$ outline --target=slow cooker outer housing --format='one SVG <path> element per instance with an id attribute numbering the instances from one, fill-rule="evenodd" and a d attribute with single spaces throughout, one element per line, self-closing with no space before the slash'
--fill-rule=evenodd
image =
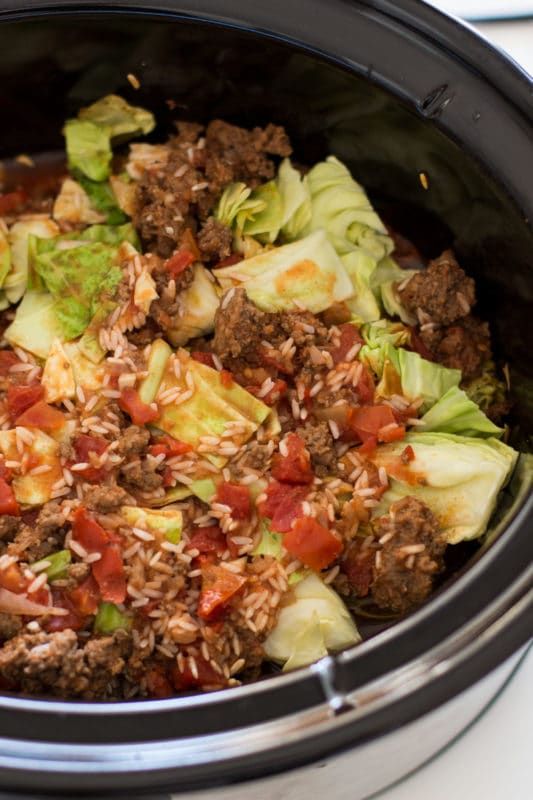
<path id="1" fill-rule="evenodd" d="M 0 13 L 0 106 L 3 118 L 0 143 L 4 157 L 59 148 L 63 119 L 100 95 L 113 90 L 155 111 L 162 128 L 171 122 L 165 100 L 172 98 L 183 118 L 204 120 L 218 115 L 249 126 L 274 121 L 286 125 L 300 160 L 312 162 L 332 151 L 347 162 L 381 207 L 395 209 L 407 232 L 433 253 L 451 242 L 480 285 L 481 314 L 492 321 L 498 357 L 508 360 L 518 389 L 514 423 L 522 438 L 532 427 L 526 389 L 531 376 L 529 311 L 532 297 L 533 209 L 533 89 L 529 78 L 472 32 L 415 0 L 362 2 L 310 0 L 303 3 L 208 0 L 95 3 L 11 2 Z M 172 785 L 175 790 L 234 781 L 300 765 L 348 747 L 359 746 L 426 713 L 478 680 L 523 644 L 531 633 L 531 505 L 525 484 L 518 482 L 501 527 L 506 529 L 470 568 L 416 614 L 362 646 L 308 669 L 227 692 L 139 704 L 95 705 L 0 697 L 0 784 L 53 791 L 70 786 L 73 774 L 82 775 L 86 790 Z M 139 76 L 141 89 L 135 92 L 125 78 L 129 72 Z M 429 190 L 422 188 L 420 172 L 428 176 Z M 240 753 L 233 747 L 241 736 Z"/>

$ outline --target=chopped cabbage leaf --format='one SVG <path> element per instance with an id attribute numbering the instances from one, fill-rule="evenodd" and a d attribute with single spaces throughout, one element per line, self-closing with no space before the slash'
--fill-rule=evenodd
<path id="1" fill-rule="evenodd" d="M 396 289 L 397 285 L 416 274 L 416 270 L 403 269 L 389 256 L 381 260 L 376 269 L 372 277 L 371 282 L 373 290 L 380 295 L 381 301 L 386 312 L 393 317 L 398 317 L 405 323 L 409 325 L 414 325 L 417 321 L 416 317 L 409 312 L 405 308 L 402 304 Z"/>
<path id="2" fill-rule="evenodd" d="M 12 482 L 13 491 L 18 502 L 25 506 L 38 506 L 50 501 L 53 491 L 53 485 L 63 476 L 59 453 L 59 443 L 54 439 L 38 429 L 32 429 L 33 441 L 27 448 L 32 457 L 32 462 L 36 466 L 46 465 L 50 467 L 49 471 L 34 475 L 28 473 L 24 475 L 15 475 Z M 19 460 L 16 439 L 16 432 L 13 428 L 5 431 L 0 431 L 0 451 L 3 455 L 5 460 Z"/>
<path id="3" fill-rule="evenodd" d="M 242 284 L 250 300 L 265 311 L 293 310 L 301 305 L 316 314 L 328 308 L 333 304 L 345 300 L 353 294 L 352 284 L 346 269 L 322 230 L 318 230 L 305 238 L 292 243 L 271 249 L 235 265 L 215 270 L 214 274 L 224 289 Z"/>
<path id="4" fill-rule="evenodd" d="M 43 369 L 41 384 L 44 389 L 44 400 L 48 403 L 54 403 L 60 401 L 65 398 L 74 398 L 76 391 L 76 385 L 73 368 L 64 349 L 60 339 L 56 338 L 52 343 L 50 350 Z"/>
<path id="5" fill-rule="evenodd" d="M 311 198 L 311 219 L 303 234 L 322 228 L 326 230 L 329 238 L 338 253 L 342 256 L 357 247 L 361 248 L 377 261 L 390 254 L 393 249 L 393 242 L 387 234 L 386 228 L 373 208 L 363 187 L 354 180 L 346 166 L 333 156 L 329 156 L 326 160 L 315 165 L 306 176 Z"/>
<path id="6" fill-rule="evenodd" d="M 139 396 L 143 403 L 150 404 L 155 400 L 167 363 L 172 351 L 167 342 L 161 339 L 157 339 L 151 344 L 150 353 L 148 359 L 147 370 L 148 374 L 141 382 L 139 388 Z"/>
<path id="7" fill-rule="evenodd" d="M 284 665 L 284 671 L 307 665 L 326 655 L 328 651 L 337 651 L 360 642 L 361 638 L 351 614 L 335 591 L 321 581 L 316 574 L 310 573 L 292 587 L 292 601 L 282 607 L 276 626 L 264 643 L 266 657 Z"/>
<path id="8" fill-rule="evenodd" d="M 30 241 L 32 236 L 46 239 L 57 236 L 60 232 L 56 223 L 51 219 L 35 218 L 16 222 L 11 227 L 8 234 L 8 239 L 11 250 L 11 268 L 2 285 L 8 300 L 12 303 L 18 302 L 24 294 L 28 284 L 29 250 Z"/>
<path id="9" fill-rule="evenodd" d="M 261 537 L 258 543 L 252 552 L 252 556 L 270 556 L 279 559 L 282 553 L 283 536 L 279 533 L 273 532 L 267 519 L 262 521 Z"/>
<path id="10" fill-rule="evenodd" d="M 128 217 L 132 217 L 135 213 L 137 205 L 137 187 L 127 172 L 120 175 L 110 175 L 109 182 L 114 198 L 115 202 L 121 212 Z M 115 213 L 110 206 L 108 213 L 108 222 L 114 225 Z M 95 183 L 94 186 L 101 186 L 102 184 Z"/>
<path id="11" fill-rule="evenodd" d="M 291 241 L 298 238 L 302 232 L 311 221 L 311 200 L 306 178 L 302 176 L 292 165 L 289 159 L 285 158 L 280 165 L 276 180 L 277 186 L 282 202 L 281 230 L 287 240 Z"/>
<path id="12" fill-rule="evenodd" d="M 0 223 L 0 288 L 3 284 L 5 279 L 11 268 L 11 252 L 9 242 L 6 234 L 7 232 L 7 227 L 5 232 L 3 223 Z"/>
<path id="13" fill-rule="evenodd" d="M 398 363 L 403 395 L 408 399 L 413 400 L 422 397 L 424 402 L 421 408 L 423 412 L 432 406 L 453 386 L 458 386 L 461 379 L 461 371 L 444 367 L 439 364 L 424 359 L 417 353 L 400 348 L 396 351 L 398 356 Z"/>
<path id="14" fill-rule="evenodd" d="M 270 412 L 270 408 L 252 395 L 235 382 L 228 385 L 224 383 L 218 371 L 196 361 L 186 351 L 181 349 L 176 354 L 175 359 L 168 359 L 160 391 L 175 387 L 192 394 L 183 401 L 162 406 L 160 416 L 157 422 L 157 427 L 178 439 L 191 445 L 196 452 L 202 452 L 201 436 L 221 436 L 227 429 L 227 425 L 233 422 L 241 423 L 234 434 L 226 439 L 229 445 L 233 444 L 239 447 L 251 437 Z M 229 457 L 215 453 L 206 451 L 206 456 L 212 463 L 222 468 Z M 180 369 L 175 369 L 175 360 Z M 181 375 L 178 379 L 176 371 Z"/>
<path id="15" fill-rule="evenodd" d="M 215 218 L 223 224 L 230 226 L 236 221 L 237 215 L 247 201 L 253 191 L 245 183 L 239 182 L 228 184 L 221 196 L 217 205 L 215 212 Z M 262 210 L 264 206 L 263 202 L 258 202 L 257 207 Z"/>
<path id="16" fill-rule="evenodd" d="M 260 241 L 266 243 L 273 243 L 278 236 L 281 224 L 283 211 L 282 199 L 277 187 L 276 182 L 272 180 L 254 189 L 237 214 L 237 226 L 243 235 L 256 237 Z"/>
<path id="17" fill-rule="evenodd" d="M 183 523 L 183 517 L 182 512 L 178 509 L 174 508 L 154 510 L 149 508 L 143 508 L 136 506 L 121 506 L 121 515 L 128 525 L 142 529 L 152 533 L 160 539 L 165 539 L 175 544 L 180 542 Z"/>
<path id="18" fill-rule="evenodd" d="M 180 316 L 173 319 L 167 333 L 169 341 L 175 346 L 183 345 L 192 338 L 203 336 L 212 332 L 214 328 L 214 318 L 220 302 L 216 284 L 212 281 L 208 272 L 201 264 L 197 263 L 194 267 L 193 281 L 190 286 L 180 294 Z"/>
<path id="19" fill-rule="evenodd" d="M 94 207 L 89 196 L 81 184 L 71 178 L 66 178 L 63 182 L 60 192 L 57 196 L 54 203 L 52 215 L 55 220 L 72 224 L 88 224 L 101 223 L 106 221 L 106 217 Z"/>
<path id="20" fill-rule="evenodd" d="M 122 271 L 117 264 L 118 247 L 97 240 L 64 249 L 59 248 L 35 254 L 32 265 L 34 270 L 40 277 L 55 301 L 53 309 L 64 339 L 73 339 L 82 334 L 89 325 L 99 307 L 113 297 L 122 278 Z"/>
<path id="21" fill-rule="evenodd" d="M 465 436 L 480 436 L 484 437 L 491 436 L 500 437 L 503 433 L 503 429 L 495 425 L 468 396 L 467 394 L 456 386 L 452 386 L 420 420 L 425 424 L 418 429 L 422 431 L 427 431 L 459 434 Z"/>
<path id="22" fill-rule="evenodd" d="M 93 220 L 93 222 L 104 222 L 110 225 L 121 225 L 127 222 L 128 216 L 121 207 L 114 189 L 110 181 L 98 182 L 90 180 L 83 175 L 79 177 L 79 183 L 89 199 L 94 209 L 96 209 L 100 216 L 100 220 Z"/>
<path id="23" fill-rule="evenodd" d="M 112 153 L 111 144 L 114 139 L 122 140 L 136 135 L 149 133 L 155 126 L 155 120 L 151 112 L 129 104 L 122 98 L 116 95 L 107 95 L 91 105 L 80 110 L 77 119 L 68 120 L 64 127 L 64 131 L 69 168 L 75 172 L 80 172 L 92 181 L 103 181 L 109 176 Z"/>
<path id="24" fill-rule="evenodd" d="M 377 320 L 381 317 L 381 309 L 375 295 L 370 286 L 371 279 L 376 267 L 376 260 L 359 247 L 341 256 L 342 261 L 351 279 L 354 292 L 353 296 L 345 302 L 354 317 L 366 322 Z"/>
<path id="25" fill-rule="evenodd" d="M 382 348 L 384 344 L 390 344 L 395 347 L 401 347 L 410 344 L 411 336 L 411 332 L 405 325 L 400 322 L 395 322 L 385 319 L 380 320 L 361 326 L 361 333 L 367 345 L 371 348 Z"/>
<path id="26" fill-rule="evenodd" d="M 131 616 L 122 612 L 114 603 L 104 601 L 99 604 L 98 611 L 95 617 L 93 627 L 95 632 L 108 635 L 119 629 L 130 629 L 133 620 Z"/>
<path id="27" fill-rule="evenodd" d="M 470 438 L 446 433 L 414 433 L 408 435 L 403 441 L 381 446 L 376 450 L 372 458 L 376 466 L 385 468 L 390 478 L 390 487 L 382 497 L 380 504 L 375 510 L 376 516 L 386 513 L 392 502 L 409 495 L 415 496 L 429 507 L 435 515 L 448 543 L 453 544 L 465 540 L 474 539 L 483 535 L 496 505 L 499 492 L 507 482 L 514 468 L 518 455 L 512 448 L 493 438 Z M 408 444 L 413 449 L 414 459 L 405 464 L 400 455 Z"/>
<path id="28" fill-rule="evenodd" d="M 159 497 L 155 497 L 148 501 L 146 501 L 151 507 L 160 508 L 180 501 L 190 496 L 192 493 L 189 487 L 184 485 L 179 485 L 166 490 L 164 496 Z"/>
<path id="29" fill-rule="evenodd" d="M 11 345 L 20 347 L 40 358 L 46 359 L 51 349 L 54 340 L 62 338 L 62 330 L 59 324 L 56 313 L 56 300 L 49 293 L 30 290 L 25 293 L 16 311 L 15 317 L 4 333 L 5 338 Z"/>

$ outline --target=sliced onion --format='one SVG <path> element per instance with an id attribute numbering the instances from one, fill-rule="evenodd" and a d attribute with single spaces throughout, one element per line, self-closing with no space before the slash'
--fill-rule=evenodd
<path id="1" fill-rule="evenodd" d="M 26 616 L 39 616 L 48 615 L 62 616 L 68 613 L 67 609 L 50 606 L 46 606 L 33 602 L 23 595 L 14 593 L 4 588 L 0 588 L 0 612 Z"/>

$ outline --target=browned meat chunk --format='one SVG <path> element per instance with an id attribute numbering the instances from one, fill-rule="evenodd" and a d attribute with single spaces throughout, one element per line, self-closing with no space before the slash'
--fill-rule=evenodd
<path id="1" fill-rule="evenodd" d="M 18 531 L 21 524 L 21 518 L 8 515 L 0 515 L 0 540 L 11 541 Z"/>
<path id="2" fill-rule="evenodd" d="M 201 229 L 198 235 L 198 245 L 204 261 L 220 261 L 231 254 L 232 232 L 230 228 L 213 217 L 209 217 Z"/>
<path id="3" fill-rule="evenodd" d="M 409 496 L 392 504 L 389 515 L 380 518 L 376 525 L 376 537 L 383 542 L 381 549 L 377 550 L 374 563 L 371 590 L 372 597 L 378 606 L 399 613 L 405 613 L 423 602 L 431 592 L 434 575 L 443 569 L 442 558 L 446 545 L 440 534 L 438 522 L 428 507 L 416 498 Z"/>
<path id="4" fill-rule="evenodd" d="M 65 519 L 59 505 L 53 500 L 43 506 L 34 524 L 30 525 L 22 525 L 14 540 L 8 547 L 8 553 L 18 557 L 25 561 L 32 562 L 43 558 L 56 550 L 61 549 L 66 531 L 65 526 Z"/>
<path id="5" fill-rule="evenodd" d="M 0 641 L 5 641 L 12 638 L 18 634 L 22 627 L 22 622 L 20 617 L 16 615 L 7 613 L 0 613 Z"/>
<path id="6" fill-rule="evenodd" d="M 119 441 L 119 445 L 118 449 L 119 453 L 127 458 L 133 456 L 138 455 L 146 449 L 150 440 L 150 434 L 148 430 L 134 425 L 131 425 L 123 431 Z"/>
<path id="7" fill-rule="evenodd" d="M 239 288 L 232 290 L 231 300 L 221 303 L 215 318 L 215 331 L 213 343 L 213 349 L 227 367 L 237 374 L 247 374 L 246 367 L 266 367 L 275 371 L 279 369 L 288 374 L 294 373 L 296 366 L 306 363 L 308 359 L 308 347 L 314 344 L 320 344 L 326 341 L 327 329 L 319 319 L 312 314 L 305 311 L 272 313 L 262 311 L 249 301 L 244 289 Z M 281 352 L 278 348 L 282 348 L 289 338 L 292 338 L 292 345 Z"/>
<path id="8" fill-rule="evenodd" d="M 74 589 L 88 577 L 91 571 L 90 565 L 84 562 L 77 562 L 69 565 L 67 568 L 67 575 L 65 589 L 66 591 L 70 591 Z"/>
<path id="9" fill-rule="evenodd" d="M 103 514 L 115 511 L 122 505 L 128 502 L 128 495 L 126 491 L 120 487 L 115 485 L 104 485 L 100 486 L 96 485 L 87 488 L 84 494 L 84 502 L 89 509 Z"/>
<path id="10" fill-rule="evenodd" d="M 456 261 L 452 251 L 447 250 L 440 257 L 430 262 L 428 268 L 414 275 L 403 289 L 398 291 L 403 305 L 412 313 L 419 316 L 419 321 L 424 322 L 420 317 L 419 310 L 428 317 L 427 322 L 432 321 L 439 324 L 447 325 L 467 315 L 475 302 L 475 285 L 472 278 L 467 277 Z"/>
<path id="11" fill-rule="evenodd" d="M 267 468 L 272 454 L 269 446 L 253 441 L 247 445 L 243 454 L 236 463 L 231 464 L 232 474 L 237 478 L 244 477 L 246 474 L 245 470 L 248 469 L 256 470 L 260 473 L 264 472 Z"/>
<path id="12" fill-rule="evenodd" d="M 215 195 L 220 194 L 226 185 L 235 181 L 243 181 L 249 185 L 254 186 L 274 176 L 274 163 L 267 155 L 289 156 L 292 151 L 288 138 L 283 128 L 270 124 L 264 129 L 256 128 L 251 131 L 227 123 L 221 120 L 214 120 L 207 126 L 206 137 L 206 162 L 205 173 L 210 185 L 210 192 Z"/>
<path id="13" fill-rule="evenodd" d="M 299 436 L 303 439 L 310 454 L 315 473 L 321 476 L 332 473 L 336 466 L 337 458 L 334 446 L 334 440 L 328 425 L 323 421 L 318 422 L 306 422 L 306 424 L 298 429 Z"/>
<path id="14" fill-rule="evenodd" d="M 68 630 L 52 633 L 23 633 L 8 641 L 0 650 L 0 675 L 26 693 L 57 696 L 65 698 L 102 699 L 113 697 L 114 679 L 123 672 L 131 644 L 129 634 L 118 630 L 114 635 L 89 640 L 84 646 L 80 646 L 74 631 Z"/>
<path id="15" fill-rule="evenodd" d="M 435 360 L 450 368 L 460 369 L 465 380 L 475 377 L 479 374 L 484 363 L 491 358 L 490 334 L 488 324 L 472 316 L 468 316 L 463 319 L 445 328 L 430 332 L 421 331 L 421 335 L 424 342 L 434 354 Z"/>
<path id="16" fill-rule="evenodd" d="M 213 342 L 213 350 L 228 367 L 235 361 L 245 362 L 249 366 L 260 366 L 263 362 L 261 356 L 262 340 L 270 341 L 279 339 L 280 335 L 279 319 L 277 315 L 267 313 L 259 309 L 252 303 L 248 299 L 244 289 L 234 289 L 230 300 L 222 303 L 215 316 L 215 330 Z"/>
<path id="17" fill-rule="evenodd" d="M 148 492 L 158 488 L 162 485 L 163 481 L 162 475 L 158 473 L 153 465 L 144 460 L 121 469 L 121 480 L 128 490 L 138 490 Z"/>

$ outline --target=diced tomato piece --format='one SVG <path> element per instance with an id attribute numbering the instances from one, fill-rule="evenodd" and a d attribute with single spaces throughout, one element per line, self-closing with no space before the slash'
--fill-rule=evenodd
<path id="1" fill-rule="evenodd" d="M 164 453 L 168 457 L 172 457 L 182 455 L 192 450 L 192 445 L 177 439 L 169 435 L 165 434 L 164 436 L 158 437 L 154 444 L 149 447 L 149 451 L 152 455 L 156 456 Z"/>
<path id="2" fill-rule="evenodd" d="M 302 517 L 297 519 L 293 527 L 283 537 L 284 546 L 290 554 L 312 569 L 318 571 L 330 565 L 341 552 L 343 545 L 339 538 L 327 528 L 321 525 L 311 517 Z"/>
<path id="3" fill-rule="evenodd" d="M 0 514 L 5 514 L 13 516 L 20 516 L 20 507 L 16 499 L 12 488 L 4 478 L 0 478 Z"/>
<path id="4" fill-rule="evenodd" d="M 68 598 L 75 612 L 79 616 L 84 617 L 95 614 L 97 612 L 101 597 L 98 585 L 92 574 L 74 589 L 68 592 Z"/>
<path id="5" fill-rule="evenodd" d="M 52 604 L 56 607 L 64 608 L 68 611 L 68 615 L 50 617 L 46 622 L 44 627 L 46 631 L 51 632 L 68 629 L 79 630 L 85 625 L 85 617 L 78 613 L 73 602 L 63 590 L 52 588 Z"/>
<path id="6" fill-rule="evenodd" d="M 293 486 L 272 481 L 267 488 L 267 498 L 261 505 L 260 512 L 272 520 L 272 529 L 278 532 L 285 532 L 290 530 L 293 521 L 302 515 L 302 504 L 306 497 L 309 491 L 308 487 L 300 486 Z"/>
<path id="7" fill-rule="evenodd" d="M 379 430 L 388 425 L 396 423 L 396 419 L 393 411 L 390 406 L 383 404 L 384 405 L 366 406 L 355 407 L 350 409 L 349 420 L 349 426 L 363 442 L 372 436 L 377 437 Z"/>
<path id="8" fill-rule="evenodd" d="M 339 326 L 340 333 L 340 340 L 339 345 L 331 350 L 331 354 L 334 364 L 338 364 L 343 362 L 350 351 L 356 344 L 363 345 L 365 341 L 361 335 L 358 327 L 350 323 L 345 323 Z"/>
<path id="9" fill-rule="evenodd" d="M 384 443 L 388 443 L 401 440 L 405 438 L 406 430 L 403 425 L 396 425 L 396 427 L 387 427 L 378 431 L 378 440 Z"/>
<path id="10" fill-rule="evenodd" d="M 4 480 L 8 483 L 12 480 L 12 470 L 6 467 L 4 459 L 0 457 L 0 478 Z"/>
<path id="11" fill-rule="evenodd" d="M 20 363 L 20 360 L 14 352 L 10 350 L 6 350 L 2 349 L 0 352 L 0 375 L 5 377 L 9 372 L 10 368 L 16 364 Z"/>
<path id="12" fill-rule="evenodd" d="M 220 380 L 223 387 L 227 389 L 231 388 L 234 382 L 233 374 L 229 370 L 223 369 L 219 372 L 220 376 Z"/>
<path id="13" fill-rule="evenodd" d="M 88 553 L 101 552 L 106 547 L 110 540 L 109 536 L 105 529 L 89 514 L 85 508 L 81 507 L 75 510 L 72 530 L 74 539 L 82 545 L 86 549 Z"/>
<path id="14" fill-rule="evenodd" d="M 206 351 L 191 351 L 191 357 L 198 362 L 215 369 L 215 364 L 211 353 Z"/>
<path id="15" fill-rule="evenodd" d="M 250 490 L 248 486 L 244 486 L 227 482 L 223 482 L 218 485 L 216 496 L 217 502 L 230 506 L 232 518 L 237 519 L 244 519 L 249 518 L 251 511 L 251 505 Z"/>
<path id="16" fill-rule="evenodd" d="M 174 277 L 176 277 L 180 274 L 195 261 L 195 257 L 191 250 L 185 247 L 180 247 L 170 258 L 165 261 L 164 266 L 167 271 Z"/>
<path id="17" fill-rule="evenodd" d="M 76 461 L 82 463 L 91 463 L 89 454 L 94 453 L 99 457 L 107 448 L 109 443 L 101 437 L 92 435 L 82 434 L 78 434 L 74 440 L 73 445 L 76 456 Z M 105 473 L 106 469 L 90 466 L 79 472 L 85 480 L 91 482 L 101 480 Z"/>
<path id="18" fill-rule="evenodd" d="M 43 401 L 39 401 L 33 405 L 17 418 L 16 423 L 18 426 L 31 427 L 35 427 L 47 432 L 57 431 L 64 426 L 66 419 L 63 413 L 57 409 Z"/>
<path id="19" fill-rule="evenodd" d="M 346 575 L 357 596 L 362 597 L 367 596 L 373 579 L 373 568 L 375 557 L 375 553 L 371 548 L 361 549 L 356 542 L 352 542 L 348 547 L 342 561 L 341 569 Z"/>
<path id="20" fill-rule="evenodd" d="M 26 579 L 17 563 L 12 563 L 7 568 L 0 571 L 0 586 L 5 589 L 17 594 L 25 591 L 29 581 Z"/>
<path id="21" fill-rule="evenodd" d="M 6 215 L 21 209 L 28 201 L 29 197 L 26 191 L 22 190 L 18 190 L 0 195 L 0 216 Z"/>
<path id="22" fill-rule="evenodd" d="M 368 404 L 373 401 L 375 390 L 375 384 L 371 372 L 367 367 L 363 366 L 359 380 L 356 389 L 357 394 L 361 403 Z"/>
<path id="23" fill-rule="evenodd" d="M 28 386 L 21 386 L 9 385 L 7 393 L 7 407 L 12 421 L 16 420 L 27 410 L 39 401 L 44 397 L 44 389 L 40 383 Z"/>
<path id="24" fill-rule="evenodd" d="M 176 480 L 172 471 L 171 467 L 165 467 L 162 476 L 163 480 L 163 484 L 162 484 L 164 488 L 168 488 L 173 486 L 176 484 Z"/>
<path id="25" fill-rule="evenodd" d="M 114 543 L 109 543 L 101 552 L 101 558 L 92 564 L 92 572 L 100 590 L 103 600 L 114 603 L 122 603 L 126 597 L 126 580 L 121 550 L 118 544 Z"/>
<path id="26" fill-rule="evenodd" d="M 217 263 L 216 267 L 217 269 L 225 267 L 234 265 L 238 263 L 244 259 L 240 254 L 234 253 Z"/>
<path id="27" fill-rule="evenodd" d="M 159 417 L 159 412 L 141 400 L 138 393 L 135 389 L 128 387 L 122 391 L 120 398 L 118 400 L 118 404 L 121 409 L 130 416 L 133 423 L 141 426 L 154 421 Z"/>
<path id="28" fill-rule="evenodd" d="M 215 688 L 219 688 L 225 685 L 225 680 L 219 673 L 215 671 L 211 664 L 200 657 L 195 657 L 195 668 L 194 672 L 188 658 L 184 658 L 183 670 L 180 670 L 177 663 L 173 665 L 170 671 L 170 676 L 175 689 L 181 691 L 209 686 Z"/>
<path id="29" fill-rule="evenodd" d="M 226 539 L 218 525 L 198 528 L 193 534 L 190 539 L 190 549 L 194 548 L 200 551 L 200 553 L 215 553 L 219 554 L 223 553 L 227 546 Z"/>
<path id="30" fill-rule="evenodd" d="M 375 451 L 377 447 L 378 442 L 376 436 L 369 436 L 358 449 L 358 452 L 367 455 Z"/>
<path id="31" fill-rule="evenodd" d="M 272 475 L 277 481 L 293 484 L 310 484 L 313 480 L 313 473 L 309 454 L 305 447 L 305 443 L 298 434 L 290 433 L 284 438 L 284 443 L 287 449 L 287 456 L 277 452 L 272 459 Z"/>
<path id="32" fill-rule="evenodd" d="M 411 445 L 405 447 L 400 456 L 401 460 L 404 464 L 407 464 L 415 459 L 415 453 Z"/>
<path id="33" fill-rule="evenodd" d="M 205 620 L 209 620 L 220 613 L 231 599 L 239 592 L 246 583 L 246 579 L 221 567 L 211 564 L 207 564 L 202 567 L 202 587 L 198 605 L 198 615 Z"/>
<path id="34" fill-rule="evenodd" d="M 155 666 L 148 670 L 145 677 L 147 690 L 150 697 L 157 698 L 165 698 L 173 695 L 173 688 L 165 672 L 161 667 Z"/>

